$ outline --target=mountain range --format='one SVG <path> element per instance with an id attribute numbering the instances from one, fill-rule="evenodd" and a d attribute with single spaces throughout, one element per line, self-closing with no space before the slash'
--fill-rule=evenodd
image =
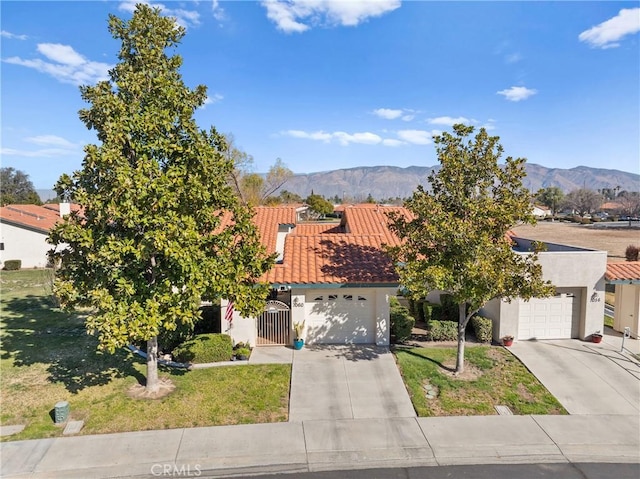
<path id="1" fill-rule="evenodd" d="M 330 199 L 335 197 L 362 200 L 371 195 L 375 200 L 409 197 L 418 185 L 428 186 L 428 176 L 432 171 L 437 170 L 440 166 L 426 167 L 412 166 L 404 168 L 389 166 L 376 166 L 372 167 L 359 167 L 304 174 L 296 174 L 281 188 L 306 198 L 312 192 Z M 546 187 L 557 186 L 566 193 L 579 188 L 587 188 L 596 191 L 604 188 L 619 189 L 618 191 L 640 191 L 640 175 L 619 170 L 595 168 L 580 166 L 571 169 L 549 168 L 535 164 L 525 163 L 527 175 L 523 181 L 525 187 L 534 192 Z"/>

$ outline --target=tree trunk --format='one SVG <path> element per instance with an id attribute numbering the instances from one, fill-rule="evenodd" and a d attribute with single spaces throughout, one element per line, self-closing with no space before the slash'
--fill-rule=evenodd
<path id="1" fill-rule="evenodd" d="M 459 313 L 458 336 L 458 345 L 456 365 L 456 373 L 459 374 L 464 372 L 464 359 L 465 337 L 465 331 L 467 322 L 466 313 L 466 303 L 459 303 Z"/>
<path id="2" fill-rule="evenodd" d="M 159 390 L 158 367 L 158 347 L 157 336 L 155 336 L 147 341 L 147 367 L 146 388 L 147 392 L 155 393 Z"/>

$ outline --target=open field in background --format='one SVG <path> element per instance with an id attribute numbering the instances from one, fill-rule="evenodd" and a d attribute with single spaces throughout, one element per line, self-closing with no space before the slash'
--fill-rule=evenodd
<path id="1" fill-rule="evenodd" d="M 261 365 L 221 367 L 189 371 L 161 368 L 159 376 L 171 378 L 177 389 L 169 396 L 156 400 L 131 399 L 126 393 L 131 386 L 144 381 L 146 365 L 140 358 L 123 349 L 113 355 L 96 351 L 96 339 L 86 334 L 82 315 L 65 313 L 54 307 L 50 299 L 50 275 L 46 270 L 0 271 L 1 302 L 0 319 L 0 395 L 1 399 L 0 425 L 26 425 L 24 432 L 1 439 L 6 441 L 61 436 L 63 429 L 55 425 L 50 414 L 56 402 L 66 400 L 70 405 L 70 419 L 86 421 L 81 435 L 156 429 L 283 421 L 287 421 L 291 365 Z"/>
<path id="2" fill-rule="evenodd" d="M 522 225 L 512 228 L 519 236 L 529 239 L 569 245 L 592 249 L 608 251 L 608 262 L 625 261 L 625 251 L 628 245 L 640 245 L 640 229 L 618 228 L 595 228 L 591 225 L 582 225 L 571 223 L 540 221 L 535 226 L 527 225 Z"/>

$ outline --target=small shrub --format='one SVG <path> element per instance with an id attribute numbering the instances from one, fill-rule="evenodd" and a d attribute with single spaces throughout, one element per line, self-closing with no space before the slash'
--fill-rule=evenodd
<path id="1" fill-rule="evenodd" d="M 429 328 L 427 334 L 428 338 L 432 341 L 455 341 L 458 337 L 458 323 L 451 321 L 444 321 L 432 320 L 429 325 Z"/>
<path id="2" fill-rule="evenodd" d="M 21 269 L 21 260 L 17 259 L 19 260 L 6 260 L 4 263 L 4 269 L 8 271 L 16 271 Z"/>
<path id="3" fill-rule="evenodd" d="M 422 300 L 418 300 L 420 301 L 416 301 L 415 312 L 414 317 L 416 321 L 425 322 L 426 320 L 424 309 L 424 304 L 426 303 Z"/>
<path id="4" fill-rule="evenodd" d="M 640 251 L 640 247 L 632 245 L 630 245 L 626 248 L 625 252 L 625 256 L 627 261 L 638 261 Z"/>
<path id="5" fill-rule="evenodd" d="M 197 336 L 174 349 L 173 354 L 176 360 L 180 362 L 203 363 L 225 361 L 229 361 L 233 355 L 232 340 L 230 336 L 225 334 L 203 334 Z"/>
<path id="6" fill-rule="evenodd" d="M 391 340 L 395 343 L 400 343 L 405 341 L 410 338 L 413 328 L 415 324 L 415 320 L 407 308 L 401 306 L 395 297 L 392 297 L 390 303 L 390 310 Z"/>
<path id="7" fill-rule="evenodd" d="M 432 303 L 425 301 L 423 304 L 423 310 L 424 320 L 427 324 L 433 319 L 437 319 L 439 318 L 434 318 L 433 315 L 434 307 L 437 306 Z"/>
<path id="8" fill-rule="evenodd" d="M 441 305 L 439 304 L 432 304 L 431 307 L 431 314 L 430 321 L 433 320 L 442 320 L 443 316 L 443 309 Z"/>
<path id="9" fill-rule="evenodd" d="M 481 316 L 473 316 L 470 321 L 472 327 L 475 335 L 476 339 L 481 342 L 492 342 L 492 320 Z"/>
<path id="10" fill-rule="evenodd" d="M 237 348 L 235 351 L 235 356 L 239 359 L 248 359 L 252 351 L 248 348 L 243 347 L 241 348 Z"/>

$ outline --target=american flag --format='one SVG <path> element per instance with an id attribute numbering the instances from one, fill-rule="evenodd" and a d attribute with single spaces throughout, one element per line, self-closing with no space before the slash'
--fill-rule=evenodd
<path id="1" fill-rule="evenodd" d="M 229 301 L 226 311 L 225 316 L 225 320 L 230 323 L 232 322 L 234 310 L 234 303 L 233 301 Z"/>

